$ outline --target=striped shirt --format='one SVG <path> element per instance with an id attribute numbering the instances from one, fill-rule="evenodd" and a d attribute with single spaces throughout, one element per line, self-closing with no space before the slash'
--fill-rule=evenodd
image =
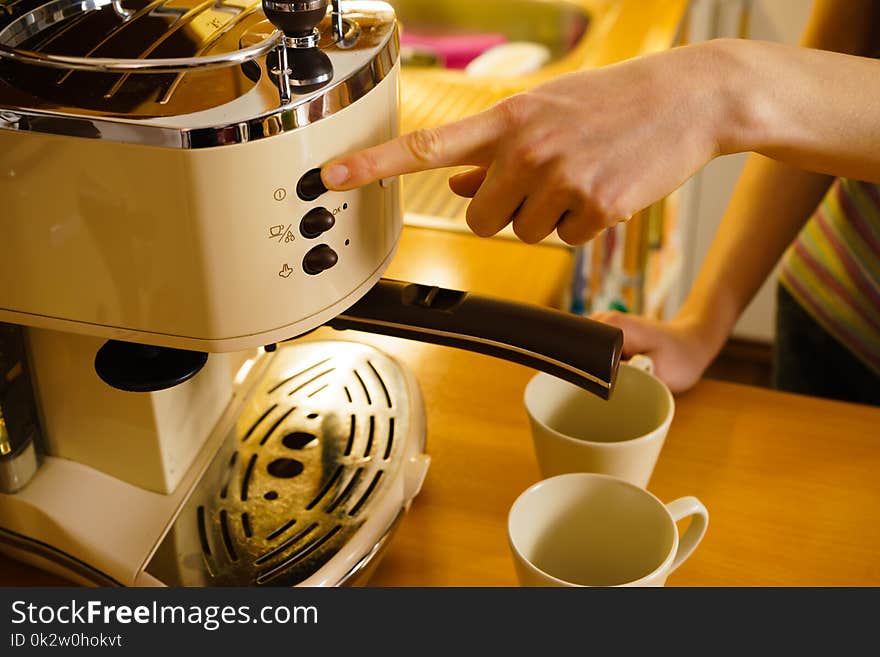
<path id="1" fill-rule="evenodd" d="M 816 211 L 784 255 L 780 273 L 780 281 L 814 319 L 864 363 L 880 375 L 880 185 L 844 179 L 837 179 Z"/>

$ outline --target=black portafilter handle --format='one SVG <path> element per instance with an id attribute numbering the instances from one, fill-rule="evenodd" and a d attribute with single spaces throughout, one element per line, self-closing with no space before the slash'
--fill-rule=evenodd
<path id="1" fill-rule="evenodd" d="M 455 347 L 519 363 L 568 381 L 607 400 L 613 391 L 622 350 L 623 334 L 620 329 L 578 316 L 542 307 L 496 299 L 466 292 L 382 278 L 370 291 L 351 307 L 326 323 L 337 330 L 351 329 Z M 104 381 L 117 389 L 134 392 L 158 391 L 181 384 L 197 374 L 208 360 L 205 353 L 135 344 L 111 340 L 100 349 L 95 360 L 95 370 Z"/>
<path id="2" fill-rule="evenodd" d="M 540 370 L 579 386 L 605 399 L 609 398 L 614 387 L 623 345 L 623 333 L 620 329 L 579 316 L 537 306 L 496 299 L 466 292 L 382 278 L 371 290 L 350 308 L 327 323 L 334 328 L 357 330 L 455 347 L 512 361 Z"/>
<path id="3" fill-rule="evenodd" d="M 268 20 L 288 37 L 302 37 L 310 35 L 315 27 L 320 23 L 326 13 L 329 0 L 262 0 L 262 9 Z"/>

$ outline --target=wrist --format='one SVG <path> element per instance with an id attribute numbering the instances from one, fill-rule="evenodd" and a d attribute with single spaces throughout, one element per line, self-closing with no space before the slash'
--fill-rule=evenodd
<path id="1" fill-rule="evenodd" d="M 772 76 L 766 75 L 767 62 L 773 59 L 774 44 L 742 39 L 717 39 L 698 44 L 701 55 L 709 64 L 704 70 L 706 86 L 714 93 L 711 130 L 718 154 L 722 155 L 761 150 L 768 142 L 768 137 L 773 133 L 776 111 L 772 101 Z"/>
<path id="2" fill-rule="evenodd" d="M 700 357 L 708 364 L 720 351 L 726 342 L 736 320 L 735 316 L 731 318 L 718 307 L 698 304 L 689 299 L 682 307 L 673 320 L 675 325 L 692 337 L 692 343 L 698 346 L 701 352 Z"/>

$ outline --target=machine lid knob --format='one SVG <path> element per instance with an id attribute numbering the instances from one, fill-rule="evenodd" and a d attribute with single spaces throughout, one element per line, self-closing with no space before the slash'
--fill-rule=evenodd
<path id="1" fill-rule="evenodd" d="M 263 0 L 262 7 L 267 19 L 287 36 L 300 36 L 308 34 L 318 25 L 325 15 L 329 0 Z"/>
<path id="2" fill-rule="evenodd" d="M 334 215 L 328 210 L 322 207 L 311 209 L 303 218 L 300 224 L 300 231 L 303 236 L 308 239 L 316 238 L 333 227 L 335 223 Z"/>
<path id="3" fill-rule="evenodd" d="M 338 255 L 328 244 L 320 244 L 309 250 L 304 257 L 302 265 L 305 272 L 310 275 L 316 275 L 336 265 L 338 261 Z"/>

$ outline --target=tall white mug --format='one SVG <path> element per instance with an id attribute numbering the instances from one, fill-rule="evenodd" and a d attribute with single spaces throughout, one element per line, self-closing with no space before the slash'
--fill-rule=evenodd
<path id="1" fill-rule="evenodd" d="M 647 487 L 662 448 L 674 414 L 674 400 L 670 391 L 653 373 L 653 364 L 649 357 L 638 356 L 620 365 L 614 392 L 608 402 L 564 380 L 542 373 L 535 375 L 526 386 L 524 398 L 538 464 L 543 478 L 571 472 L 594 472 L 614 475 L 642 487 Z"/>
<path id="2" fill-rule="evenodd" d="M 633 484 L 612 476 L 592 473 L 569 473 L 538 482 L 520 495 L 511 508 L 508 519 L 508 537 L 519 581 L 522 586 L 663 586 L 668 576 L 692 554 L 704 536 L 708 523 L 708 511 L 696 497 L 683 497 L 665 505 L 651 493 Z M 680 539 L 676 522 L 691 516 L 691 522 Z"/>

